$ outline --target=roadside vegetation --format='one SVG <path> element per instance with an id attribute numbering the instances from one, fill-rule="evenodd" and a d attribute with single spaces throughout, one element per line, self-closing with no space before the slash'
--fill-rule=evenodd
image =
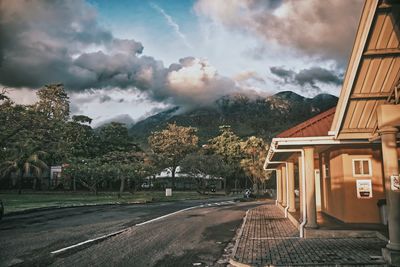
<path id="1" fill-rule="evenodd" d="M 123 193 L 121 198 L 118 198 L 116 192 L 101 192 L 96 195 L 90 193 L 80 192 L 74 193 L 68 192 L 60 194 L 59 192 L 30 192 L 20 195 L 6 192 L 1 194 L 1 197 L 5 206 L 5 214 L 39 208 L 54 208 L 78 206 L 89 205 L 112 204 L 124 204 L 157 202 L 174 201 L 185 200 L 204 199 L 221 196 L 221 194 L 200 195 L 195 191 L 177 191 L 170 197 L 166 197 L 164 192 L 160 191 L 155 191 L 151 192 L 147 191 L 140 191 L 135 194 L 131 194 L 127 192 Z"/>
<path id="2" fill-rule="evenodd" d="M 253 188 L 257 191 L 261 188 L 265 189 L 270 177 L 262 169 L 267 146 L 263 139 L 252 136 L 244 141 L 234 133 L 229 125 L 221 125 L 219 135 L 200 145 L 196 128 L 169 124 L 163 129 L 153 132 L 148 139 L 148 147 L 145 151 L 139 146 L 128 132 L 127 126 L 116 121 L 95 129 L 91 125 L 92 118 L 82 115 L 71 116 L 69 98 L 62 84 L 53 84 L 45 86 L 37 91 L 38 101 L 32 105 L 23 105 L 17 104 L 7 97 L 5 89 L 0 95 L 0 190 L 9 190 L 0 195 L 7 207 L 7 211 L 57 204 L 73 205 L 77 203 L 103 203 L 126 202 L 149 198 L 153 199 L 162 199 L 164 186 L 158 185 L 156 175 L 168 168 L 172 176 L 170 185 L 174 190 L 173 199 L 181 194 L 176 188 L 176 172 L 179 166 L 181 171 L 190 175 L 189 179 L 196 185 L 196 196 L 203 195 L 210 191 L 210 180 L 222 180 L 222 190 L 227 194 L 238 189 Z M 56 178 L 50 177 L 51 166 L 61 166 Z M 31 194 L 26 192 L 50 191 L 57 194 Z M 142 191 L 144 182 L 153 192 Z M 69 192 L 84 191 L 89 193 L 82 194 Z"/>

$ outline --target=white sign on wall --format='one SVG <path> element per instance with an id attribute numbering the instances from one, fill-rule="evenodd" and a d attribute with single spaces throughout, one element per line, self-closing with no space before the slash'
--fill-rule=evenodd
<path id="1" fill-rule="evenodd" d="M 390 177 L 391 183 L 391 190 L 394 191 L 400 191 L 400 177 L 399 175 L 395 176 L 397 175 L 393 175 Z"/>
<path id="2" fill-rule="evenodd" d="M 358 180 L 356 181 L 357 191 L 357 198 L 362 199 L 367 199 L 372 198 L 372 184 L 371 180 L 367 179 L 363 180 Z"/>

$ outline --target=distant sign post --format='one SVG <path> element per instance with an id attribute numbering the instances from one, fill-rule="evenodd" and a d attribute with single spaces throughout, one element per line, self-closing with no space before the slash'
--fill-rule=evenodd
<path id="1" fill-rule="evenodd" d="M 172 195 L 172 188 L 166 188 L 166 192 L 165 193 L 167 197 L 171 197 Z"/>
<path id="2" fill-rule="evenodd" d="M 391 190 L 397 192 L 399 192 L 400 190 L 400 176 L 398 175 L 392 175 L 390 181 L 391 179 Z"/>
<path id="3" fill-rule="evenodd" d="M 357 198 L 362 199 L 367 199 L 372 198 L 372 184 L 371 180 L 357 180 Z"/>

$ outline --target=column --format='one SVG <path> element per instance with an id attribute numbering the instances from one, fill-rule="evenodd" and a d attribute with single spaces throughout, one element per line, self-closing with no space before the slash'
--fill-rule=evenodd
<path id="1" fill-rule="evenodd" d="M 287 206 L 287 194 L 286 171 L 286 165 L 283 165 L 281 168 L 282 186 L 282 206 Z"/>
<path id="2" fill-rule="evenodd" d="M 387 126 L 379 130 L 379 134 L 381 135 L 382 146 L 383 166 L 385 184 L 387 204 L 388 206 L 388 218 L 389 238 L 389 242 L 387 245 L 388 250 L 400 251 L 400 192 L 391 189 L 391 185 L 390 176 L 395 175 L 399 175 L 399 169 L 397 151 L 396 137 L 398 129 L 394 127 Z"/>
<path id="3" fill-rule="evenodd" d="M 303 175 L 303 171 L 302 158 L 301 155 L 298 159 L 298 163 L 299 181 L 299 190 L 300 208 L 300 218 L 304 218 L 302 217 L 303 211 L 303 186 L 302 188 L 303 182 L 302 183 Z"/>
<path id="4" fill-rule="evenodd" d="M 294 162 L 292 161 L 288 161 L 288 165 L 287 169 L 288 175 L 288 182 L 289 200 L 289 207 L 288 211 L 290 212 L 294 212 L 296 211 L 295 202 L 295 191 L 294 193 L 295 187 L 294 166 Z"/>
<path id="5" fill-rule="evenodd" d="M 279 169 L 276 169 L 276 175 L 277 191 L 277 200 L 280 205 L 282 202 L 282 184 L 281 169 L 277 168 Z"/>
<path id="6" fill-rule="evenodd" d="M 315 186 L 314 163 L 314 147 L 304 147 L 305 156 L 306 186 L 306 195 L 307 217 L 307 221 L 306 228 L 317 228 L 316 211 L 316 201 Z"/>

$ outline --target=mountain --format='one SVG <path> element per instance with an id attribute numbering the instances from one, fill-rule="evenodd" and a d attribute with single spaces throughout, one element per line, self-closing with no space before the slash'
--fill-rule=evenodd
<path id="1" fill-rule="evenodd" d="M 254 96 L 248 96 L 241 94 L 236 94 L 222 97 L 209 106 L 205 106 L 185 111 L 178 107 L 172 108 L 149 117 L 137 123 L 130 128 L 130 134 L 133 135 L 139 144 L 146 146 L 147 142 L 147 137 L 153 132 L 164 128 L 166 124 L 175 122 L 179 125 L 184 126 L 191 126 L 198 129 L 198 135 L 200 139 L 200 143 L 205 143 L 211 138 L 219 134 L 219 125 L 230 125 L 235 133 L 239 136 L 243 138 L 253 135 L 261 137 L 268 141 L 277 134 L 330 108 L 336 106 L 338 98 L 332 95 L 326 94 L 320 94 L 313 98 L 306 98 L 290 91 L 284 91 L 268 97 Z"/>
<path id="2" fill-rule="evenodd" d="M 99 122 L 96 127 L 99 128 L 103 127 L 103 126 L 111 123 L 112 122 L 117 122 L 122 123 L 128 126 L 129 127 L 133 125 L 134 124 L 134 120 L 127 114 L 122 114 L 117 116 L 116 116 L 112 118 L 104 120 Z"/>

